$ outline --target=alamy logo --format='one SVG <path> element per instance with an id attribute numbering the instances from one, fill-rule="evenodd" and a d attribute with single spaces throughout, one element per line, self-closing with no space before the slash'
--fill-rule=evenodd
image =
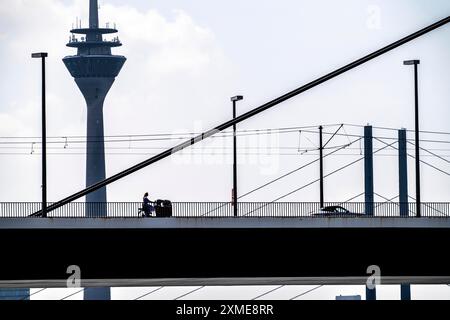
<path id="1" fill-rule="evenodd" d="M 375 30 L 380 30 L 381 28 L 381 9 L 379 6 L 375 5 L 369 5 L 367 8 L 368 17 L 366 21 L 366 25 L 368 29 Z"/>
<path id="2" fill-rule="evenodd" d="M 371 265 L 366 269 L 367 274 L 371 274 L 368 278 L 366 282 L 366 287 L 371 290 L 375 289 L 376 285 L 379 285 L 381 282 L 381 271 L 379 266 L 375 265 Z"/>
<path id="3" fill-rule="evenodd" d="M 68 288 L 77 288 L 81 287 L 81 270 L 79 266 L 77 265 L 72 265 L 67 268 L 66 273 L 71 275 L 67 278 L 66 284 Z"/>

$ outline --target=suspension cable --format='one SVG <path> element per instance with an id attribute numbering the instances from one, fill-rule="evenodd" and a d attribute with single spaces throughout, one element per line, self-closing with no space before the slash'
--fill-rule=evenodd
<path id="1" fill-rule="evenodd" d="M 315 287 L 300 294 L 289 299 L 289 300 L 293 300 L 305 295 L 313 291 L 318 289 L 323 286 L 325 285 L 320 285 L 316 287 Z"/>

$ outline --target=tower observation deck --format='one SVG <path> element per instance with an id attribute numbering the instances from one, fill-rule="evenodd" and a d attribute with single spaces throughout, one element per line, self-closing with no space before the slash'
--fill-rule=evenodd
<path id="1" fill-rule="evenodd" d="M 103 120 L 103 105 L 106 96 L 126 60 L 125 56 L 112 55 L 111 48 L 121 46 L 121 42 L 117 36 L 109 40 L 104 40 L 103 35 L 118 33 L 116 28 L 110 28 L 108 23 L 104 29 L 99 27 L 98 0 L 90 0 L 89 17 L 89 28 L 78 26 L 70 31 L 71 35 L 67 47 L 77 48 L 77 55 L 63 57 L 63 61 L 85 98 L 87 106 L 87 132 L 86 183 L 87 187 L 97 182 L 105 179 L 104 131 Z M 106 186 L 86 196 L 86 216 L 99 217 L 106 216 L 106 208 L 101 204 L 107 203 Z"/>

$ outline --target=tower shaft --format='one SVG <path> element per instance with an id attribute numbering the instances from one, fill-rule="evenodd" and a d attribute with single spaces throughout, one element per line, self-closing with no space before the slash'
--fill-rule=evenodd
<path id="1" fill-rule="evenodd" d="M 86 175 L 86 185 L 89 186 L 106 178 L 104 146 L 103 104 L 106 96 L 114 81 L 114 78 L 95 77 L 91 78 L 84 77 L 82 78 L 76 78 L 75 80 L 86 101 L 87 109 L 87 120 Z M 107 198 L 106 193 L 106 188 L 102 188 L 86 196 L 86 216 L 92 217 L 107 216 L 106 207 Z"/>
<path id="2" fill-rule="evenodd" d="M 69 40 L 68 47 L 77 48 L 77 54 L 65 57 L 63 61 L 77 84 L 85 99 L 87 107 L 87 134 L 86 157 L 86 187 L 90 186 L 106 178 L 103 112 L 103 105 L 107 94 L 126 60 L 125 56 L 112 55 L 111 48 L 118 47 L 122 45 L 118 37 L 108 40 L 103 39 L 103 34 L 115 34 L 117 30 L 109 27 L 99 28 L 98 5 L 98 0 L 89 0 L 89 28 L 78 28 L 71 30 L 72 35 Z M 107 217 L 107 203 L 106 186 L 94 192 L 90 193 L 86 196 L 85 213 L 87 217 Z M 84 300 L 110 300 L 110 288 L 87 288 L 84 292 Z M 78 39 L 79 34 L 86 35 Z"/>

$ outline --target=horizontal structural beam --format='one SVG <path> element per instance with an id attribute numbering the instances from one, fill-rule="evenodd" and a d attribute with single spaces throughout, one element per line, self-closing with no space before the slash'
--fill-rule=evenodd
<path id="1" fill-rule="evenodd" d="M 89 187 L 63 199 L 48 207 L 46 212 L 49 212 L 64 205 L 76 200 L 88 194 L 144 168 L 192 145 L 247 119 L 252 117 L 287 100 L 315 87 L 340 75 L 365 63 L 400 46 L 413 40 L 450 22 L 450 16 L 439 21 L 369 54 L 342 67 L 281 96 L 241 115 L 201 134 L 165 151 L 112 176 Z M 39 216 L 42 212 L 37 212 L 32 215 Z"/>
<path id="2" fill-rule="evenodd" d="M 68 230 L 75 229 L 79 230 L 102 229 L 119 230 L 132 229 L 151 229 L 249 229 L 370 229 L 382 228 L 389 229 L 446 229 L 450 234 L 450 221 L 449 217 L 418 218 L 414 217 L 402 219 L 395 217 L 348 218 L 288 217 L 263 217 L 251 217 L 239 219 L 232 216 L 221 218 L 217 217 L 203 218 L 199 217 L 173 218 L 123 218 L 93 219 L 81 217 L 44 219 L 34 218 L 11 218 L 0 220 L 0 233 L 4 230 L 40 230 L 63 229 Z"/>
<path id="3" fill-rule="evenodd" d="M 284 285 L 366 285 L 368 276 L 353 277 L 244 277 L 234 278 L 230 277 L 206 278 L 176 278 L 116 279 L 89 279 L 81 280 L 81 286 L 85 288 L 94 287 L 146 287 L 163 286 L 167 287 L 174 286 L 259 286 Z M 383 276 L 382 281 L 382 285 L 400 285 L 406 282 L 416 285 L 433 285 L 446 284 L 450 282 L 450 276 L 410 276 L 406 277 L 398 276 Z M 5 288 L 67 288 L 67 279 L 44 279 L 42 280 L 20 280 L 4 281 L 0 280 L 0 287 Z"/>
<path id="4" fill-rule="evenodd" d="M 1 229 L 0 236 L 2 247 L 2 262 L 0 266 L 0 287 L 7 282 L 13 284 L 19 281 L 42 281 L 48 279 L 67 281 L 67 267 L 75 265 L 80 268 L 82 284 L 104 279 L 118 282 L 122 279 L 133 279 L 137 282 L 146 279 L 168 283 L 168 279 L 269 278 L 328 278 L 369 277 L 368 266 L 380 267 L 381 284 L 386 277 L 400 277 L 403 283 L 415 283 L 420 280 L 431 283 L 439 279 L 446 281 L 450 278 L 450 261 L 444 253 L 446 243 L 450 243 L 450 228 L 387 228 L 383 226 L 376 228 L 261 228 L 188 228 L 107 229 L 103 228 L 91 229 Z M 37 247 L 27 243 L 50 243 L 56 239 L 68 250 L 60 250 L 50 245 Z M 153 264 L 149 267 L 141 267 L 143 258 L 150 251 Z M 182 266 L 173 263 L 174 255 L 180 261 L 190 261 Z M 370 244 L 376 239 L 375 245 L 366 246 L 368 250 L 361 250 L 360 245 Z M 293 257 L 301 258 L 301 263 L 293 263 Z M 36 219 L 45 222 L 52 223 L 46 219 Z"/>

